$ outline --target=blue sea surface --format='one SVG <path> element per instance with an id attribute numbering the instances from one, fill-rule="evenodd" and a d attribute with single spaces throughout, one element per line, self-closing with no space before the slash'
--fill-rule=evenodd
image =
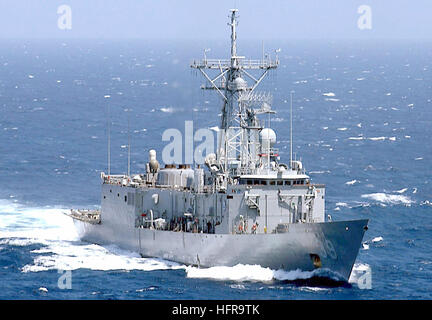
<path id="1" fill-rule="evenodd" d="M 432 299 L 432 293 L 432 118 L 432 43 L 405 41 L 394 42 L 306 41 L 271 43 L 267 47 L 281 48 L 279 68 L 262 84 L 261 89 L 273 93 L 273 109 L 278 112 L 271 119 L 282 161 L 289 160 L 289 91 L 294 90 L 293 140 L 296 157 L 302 161 L 313 182 L 326 184 L 326 212 L 333 220 L 354 219 L 369 219 L 369 229 L 366 233 L 350 281 L 344 285 L 303 281 L 306 273 L 300 270 L 284 273 L 257 266 L 218 267 L 199 269 L 159 259 L 144 258 L 116 246 L 101 246 L 80 241 L 70 218 L 62 214 L 70 208 L 98 208 L 100 204 L 100 172 L 107 172 L 107 122 L 111 119 L 111 172 L 122 174 L 127 172 L 128 118 L 131 132 L 131 172 L 144 172 L 149 149 L 155 149 L 160 156 L 167 143 L 161 139 L 165 129 L 176 128 L 184 132 L 185 121 L 193 121 L 195 130 L 219 126 L 221 103 L 215 92 L 205 92 L 199 88 L 205 81 L 189 67 L 193 58 L 200 58 L 203 48 L 212 47 L 210 58 L 223 58 L 229 55 L 229 42 L 139 41 L 57 40 L 2 40 L 0 44 L 0 299 Z M 260 58 L 261 42 L 239 42 L 239 53 L 252 58 Z M 371 271 L 371 287 L 363 288 L 357 284 L 366 269 Z"/>

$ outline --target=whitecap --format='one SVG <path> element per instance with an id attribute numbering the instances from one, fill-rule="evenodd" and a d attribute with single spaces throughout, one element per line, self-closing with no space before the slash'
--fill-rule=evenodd
<path id="1" fill-rule="evenodd" d="M 353 184 L 358 183 L 358 181 L 354 179 L 354 180 L 349 181 L 344 184 L 348 185 L 355 185 Z"/>
<path id="2" fill-rule="evenodd" d="M 381 141 L 386 139 L 386 137 L 372 137 L 367 139 L 370 139 L 368 140 L 377 141 Z"/>
<path id="3" fill-rule="evenodd" d="M 348 204 L 343 202 L 339 202 L 335 204 L 337 205 L 335 206 L 348 207 Z"/>
<path id="4" fill-rule="evenodd" d="M 374 193 L 370 194 L 365 194 L 360 197 L 365 198 L 371 199 L 385 204 L 404 204 L 408 205 L 414 202 L 409 197 L 402 195 L 398 195 L 382 193 Z"/>
<path id="5" fill-rule="evenodd" d="M 383 241 L 383 237 L 379 236 L 380 237 L 376 237 L 371 240 L 372 243 L 375 243 Z"/>
<path id="6" fill-rule="evenodd" d="M 172 113 L 174 112 L 174 108 L 170 107 L 161 107 L 160 110 L 161 111 L 165 113 Z"/>
<path id="7" fill-rule="evenodd" d="M 230 288 L 242 290 L 245 289 L 245 286 L 241 284 L 233 284 L 229 286 L 231 287 Z"/>
<path id="8" fill-rule="evenodd" d="M 393 192 L 401 193 L 399 194 L 405 193 L 408 189 L 409 188 L 405 188 L 401 189 Z"/>
<path id="9" fill-rule="evenodd" d="M 331 92 L 327 93 L 323 93 L 324 96 L 334 97 L 335 95 L 335 93 Z"/>
<path id="10" fill-rule="evenodd" d="M 342 128 L 337 128 L 337 130 L 341 131 L 345 131 L 348 129 L 345 127 L 340 127 Z"/>

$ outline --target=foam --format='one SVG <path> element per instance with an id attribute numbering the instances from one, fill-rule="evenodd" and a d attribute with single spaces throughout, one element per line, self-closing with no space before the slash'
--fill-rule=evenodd
<path id="1" fill-rule="evenodd" d="M 174 108 L 170 107 L 161 107 L 160 110 L 161 112 L 168 113 L 173 113 L 175 111 Z"/>
<path id="2" fill-rule="evenodd" d="M 386 139 L 386 137 L 372 137 L 370 138 L 369 139 L 369 140 L 376 141 L 382 141 Z"/>
<path id="3" fill-rule="evenodd" d="M 0 226 L 3 230 L 0 235 L 0 239 L 7 238 L 15 238 L 32 239 L 32 241 L 40 240 L 39 244 L 47 240 L 78 240 L 78 235 L 76 232 L 71 218 L 63 214 L 67 210 L 60 207 L 26 207 L 20 204 L 8 200 L 0 199 Z"/>
<path id="4" fill-rule="evenodd" d="M 365 194 L 360 197 L 365 198 L 371 199 L 385 204 L 404 204 L 408 205 L 414 202 L 407 196 L 406 196 L 399 194 L 398 195 L 382 193 L 374 193 L 370 194 Z"/>
<path id="5" fill-rule="evenodd" d="M 348 185 L 355 185 L 353 184 L 358 183 L 358 181 L 354 179 L 354 180 L 349 181 L 344 184 Z"/>
<path id="6" fill-rule="evenodd" d="M 2 230 L 0 237 L 0 245 L 25 246 L 36 244 L 42 245 L 42 247 L 31 252 L 35 257 L 32 263 L 26 265 L 22 268 L 22 272 L 35 272 L 51 270 L 74 270 L 82 268 L 97 270 L 139 270 L 148 271 L 155 270 L 184 268 L 184 266 L 161 259 L 145 259 L 136 253 L 121 249 L 116 246 L 102 246 L 94 244 L 88 244 L 80 241 L 74 225 L 72 219 L 64 214 L 66 209 L 58 207 L 26 207 L 13 201 L 0 199 L 0 226 Z"/>
<path id="7" fill-rule="evenodd" d="M 218 266 L 207 268 L 198 268 L 189 266 L 185 269 L 188 278 L 201 278 L 217 280 L 242 282 L 244 281 L 269 282 L 273 280 L 286 281 L 302 280 L 309 279 L 315 276 L 323 276 L 333 278 L 335 281 L 339 279 L 337 275 L 328 270 L 323 269 L 319 269 L 312 271 L 305 271 L 298 269 L 289 271 L 283 270 L 275 270 L 257 265 L 250 265 L 238 264 L 232 267 L 222 266 Z"/>
<path id="8" fill-rule="evenodd" d="M 339 202 L 335 204 L 337 205 L 335 206 L 348 207 L 348 204 L 343 202 Z"/>
<path id="9" fill-rule="evenodd" d="M 114 245 L 104 246 L 93 244 L 86 244 L 79 242 L 52 242 L 47 246 L 31 252 L 39 254 L 34 260 L 32 264 L 25 265 L 22 269 L 23 272 L 37 272 L 51 270 L 67 270 L 86 269 L 106 271 L 111 270 L 135 270 L 148 271 L 185 268 L 182 265 L 156 258 L 143 258 L 137 253 L 121 249 Z"/>
<path id="10" fill-rule="evenodd" d="M 369 250 L 369 245 L 366 243 L 362 243 L 362 249 L 365 250 Z"/>
<path id="11" fill-rule="evenodd" d="M 379 236 L 380 237 L 376 237 L 371 240 L 372 243 L 375 243 L 383 241 L 383 237 Z"/>

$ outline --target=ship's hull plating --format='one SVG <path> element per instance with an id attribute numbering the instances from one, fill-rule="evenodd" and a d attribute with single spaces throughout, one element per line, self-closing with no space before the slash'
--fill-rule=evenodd
<path id="1" fill-rule="evenodd" d="M 197 265 L 202 267 L 221 266 L 233 266 L 239 264 L 245 264 L 258 265 L 275 269 L 311 271 L 319 267 L 327 269 L 337 274 L 346 281 L 348 280 L 362 241 L 368 220 L 339 221 L 335 222 L 289 224 L 285 233 L 269 234 L 212 234 L 165 231 L 106 224 L 96 225 L 74 220 L 82 240 L 94 243 L 105 244 L 115 244 L 123 248 L 138 252 L 145 257 L 158 257 L 190 265 Z"/>

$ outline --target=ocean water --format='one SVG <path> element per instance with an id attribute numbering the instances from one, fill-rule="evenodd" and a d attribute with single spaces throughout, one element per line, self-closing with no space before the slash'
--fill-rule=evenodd
<path id="1" fill-rule="evenodd" d="M 192 58 L 200 58 L 204 47 L 212 47 L 209 57 L 228 57 L 228 41 L 195 42 L 101 41 L 92 40 L 45 41 L 1 40 L 0 52 L 0 299 L 432 299 L 432 145 L 429 141 L 432 134 L 432 44 L 411 42 L 281 42 L 265 45 L 283 49 L 279 55 L 281 66 L 262 84 L 262 90 L 273 93 L 273 107 L 278 113 L 271 119 L 282 160 L 289 158 L 289 92 L 294 89 L 294 149 L 297 158 L 301 158 L 314 183 L 327 184 L 326 212 L 335 220 L 368 218 L 370 222 L 349 283 L 313 281 L 313 274 L 301 270 L 283 271 L 248 265 L 199 269 L 160 259 L 146 259 L 116 246 L 100 246 L 79 241 L 70 218 L 62 213 L 70 208 L 98 208 L 100 201 L 100 171 L 107 171 L 107 135 L 108 109 L 111 119 L 112 173 L 126 173 L 127 166 L 128 117 L 130 119 L 132 172 L 143 172 L 150 148 L 156 149 L 159 156 L 167 142 L 162 141 L 162 132 L 168 128 L 177 128 L 183 132 L 185 120 L 193 120 L 194 129 L 218 127 L 221 104 L 214 92 L 204 92 L 199 88 L 204 80 L 188 67 Z M 239 52 L 249 57 L 260 57 L 261 43 L 239 42 Z M 358 279 L 370 269 L 371 286 L 365 289 L 358 285 Z M 64 274 L 68 276 L 70 287 L 61 286 Z"/>

